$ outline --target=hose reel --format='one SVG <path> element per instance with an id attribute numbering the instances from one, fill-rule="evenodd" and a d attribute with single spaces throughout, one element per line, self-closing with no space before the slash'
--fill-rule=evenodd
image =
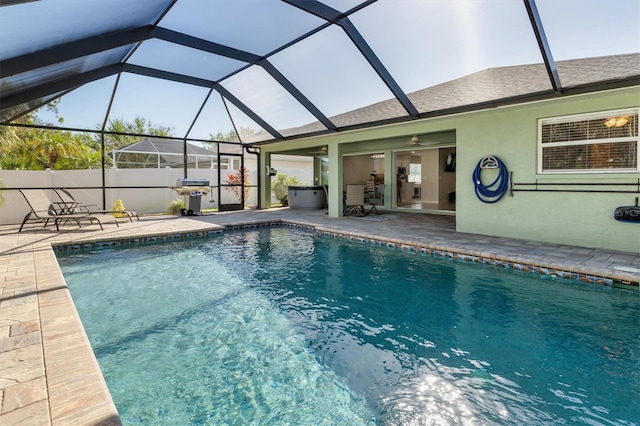
<path id="1" fill-rule="evenodd" d="M 472 179 L 474 184 L 474 188 L 476 196 L 482 202 L 490 204 L 498 202 L 508 191 L 509 174 L 507 169 L 503 162 L 497 157 L 493 155 L 489 155 L 482 158 L 477 164 L 473 172 Z M 496 177 L 490 184 L 484 185 L 481 179 L 481 172 L 485 169 L 497 169 L 498 172 Z"/>

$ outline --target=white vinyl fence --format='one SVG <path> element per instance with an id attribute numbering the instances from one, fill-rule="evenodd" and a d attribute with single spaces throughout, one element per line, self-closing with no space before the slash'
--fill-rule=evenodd
<path id="1" fill-rule="evenodd" d="M 127 209 L 134 210 L 139 214 L 161 213 L 168 211 L 171 201 L 184 198 L 170 188 L 176 185 L 176 181 L 183 177 L 183 170 L 167 168 L 163 169 L 105 169 L 105 187 L 140 187 L 151 186 L 164 188 L 136 188 L 106 189 L 106 209 L 111 209 L 119 198 Z M 8 188 L 66 188 L 77 201 L 86 204 L 94 204 L 102 208 L 102 170 L 34 171 L 20 171 L 0 170 L 0 178 Z M 15 224 L 21 222 L 30 209 L 20 192 L 16 190 L 4 190 L 5 203 L 0 209 L 0 224 Z M 218 184 L 217 169 L 189 169 L 189 178 L 208 179 L 212 187 Z M 201 209 L 218 208 L 218 198 L 217 187 L 212 189 L 211 193 L 203 196 Z M 221 196 L 223 204 L 233 204 L 239 202 L 234 194 L 223 188 Z M 251 188 L 249 199 L 244 201 L 246 206 L 257 206 L 257 188 Z M 256 170 L 249 173 L 249 181 L 254 185 L 257 181 Z M 47 192 L 51 201 L 59 201 L 57 196 L 52 190 Z M 227 172 L 225 169 L 223 180 L 224 184 Z"/>
<path id="2" fill-rule="evenodd" d="M 175 186 L 177 180 L 183 177 L 183 169 L 163 168 L 165 169 L 105 169 L 105 187 L 143 187 L 147 186 L 164 187 L 150 189 L 138 188 L 106 189 L 106 209 L 111 209 L 119 198 L 127 209 L 134 210 L 139 214 L 150 214 L 167 212 L 172 201 L 178 199 L 186 199 L 169 188 Z M 7 188 L 64 188 L 70 191 L 76 200 L 85 204 L 94 204 L 102 208 L 102 170 L 48 170 L 42 171 L 0 170 L 0 178 Z M 30 210 L 22 195 L 16 190 L 3 191 L 5 202 L 0 209 L 0 225 L 21 223 L 24 217 Z M 213 188 L 209 194 L 202 196 L 201 209 L 219 208 L 217 169 L 208 169 L 188 169 L 189 179 L 208 179 Z M 280 163 L 281 171 L 290 176 L 295 176 L 307 184 L 313 181 L 312 163 L 306 169 L 303 164 L 294 164 Z M 221 196 L 223 204 L 235 204 L 239 202 L 234 193 L 222 187 Z M 254 187 L 250 189 L 248 199 L 244 201 L 246 207 L 257 207 L 258 189 Z M 257 171 L 249 165 L 249 177 L 250 185 L 257 185 Z M 59 201 L 57 196 L 53 191 L 47 190 L 51 202 Z M 223 170 L 222 179 L 225 184 L 227 170 Z M 272 196 L 272 203 L 279 202 Z"/>

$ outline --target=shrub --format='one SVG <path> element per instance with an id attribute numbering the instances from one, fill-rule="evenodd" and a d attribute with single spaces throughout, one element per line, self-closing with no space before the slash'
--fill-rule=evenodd
<path id="1" fill-rule="evenodd" d="M 275 197 L 284 205 L 288 205 L 288 187 L 291 186 L 301 185 L 303 184 L 299 179 L 294 176 L 290 176 L 283 174 L 278 173 L 276 176 L 275 181 L 272 185 L 272 192 Z"/>
<path id="2" fill-rule="evenodd" d="M 245 167 L 233 172 L 228 173 L 225 183 L 233 185 L 242 185 L 243 182 L 245 186 L 250 185 L 249 174 L 249 170 Z M 232 186 L 224 188 L 228 191 L 234 193 L 238 201 L 241 202 L 242 200 L 242 195 L 241 186 Z M 245 203 L 248 198 L 250 194 L 250 188 L 245 187 L 244 192 Z"/>
<path id="3" fill-rule="evenodd" d="M 185 209 L 185 205 L 184 200 L 180 199 L 176 199 L 170 202 L 168 213 L 175 215 L 180 215 L 183 209 Z"/>

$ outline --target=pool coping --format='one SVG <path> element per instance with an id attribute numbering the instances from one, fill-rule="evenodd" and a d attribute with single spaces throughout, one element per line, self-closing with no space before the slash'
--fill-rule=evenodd
<path id="1" fill-rule="evenodd" d="M 56 252 L 90 248 L 103 248 L 205 237 L 230 231 L 285 226 L 308 230 L 324 237 L 341 239 L 382 246 L 463 261 L 480 263 L 542 274 L 553 275 L 616 287 L 639 289 L 640 276 L 624 273 L 602 274 L 596 269 L 579 265 L 574 269 L 542 260 L 538 261 L 455 247 L 440 243 L 422 243 L 372 235 L 360 231 L 354 232 L 336 229 L 300 220 L 271 218 L 266 220 L 248 220 L 222 225 L 200 223 L 200 229 L 184 231 L 153 231 L 144 235 L 120 238 L 97 232 L 77 241 L 75 237 L 60 242 L 34 241 L 23 252 L 32 257 L 21 262 L 32 262 L 32 276 L 27 287 L 22 290 L 37 300 L 37 327 L 33 325 L 36 340 L 40 338 L 41 342 L 30 356 L 35 359 L 39 357 L 46 373 L 16 385 L 0 388 L 0 421 L 4 424 L 18 424 L 28 418 L 39 424 L 76 424 L 121 425 L 120 418 L 79 317 L 56 258 Z M 0 292 L 0 309 L 24 296 L 4 297 Z M 25 340 L 25 346 L 29 338 L 22 334 L 14 337 Z M 18 406 L 7 412 L 8 402 Z M 13 326 L 9 330 L 9 339 L 13 339 Z M 21 303 L 28 304 L 29 300 L 23 299 Z"/>

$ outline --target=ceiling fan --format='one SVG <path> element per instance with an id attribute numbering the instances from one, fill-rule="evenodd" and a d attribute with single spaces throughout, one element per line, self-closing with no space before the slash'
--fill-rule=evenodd
<path id="1" fill-rule="evenodd" d="M 327 145 L 323 145 L 319 150 L 311 151 L 309 151 L 309 153 L 315 155 L 326 156 L 328 152 L 328 147 Z"/>
<path id="2" fill-rule="evenodd" d="M 419 146 L 423 146 L 430 145 L 427 143 L 421 143 L 419 138 L 418 135 L 413 135 L 410 139 L 410 146 L 416 147 Z"/>

